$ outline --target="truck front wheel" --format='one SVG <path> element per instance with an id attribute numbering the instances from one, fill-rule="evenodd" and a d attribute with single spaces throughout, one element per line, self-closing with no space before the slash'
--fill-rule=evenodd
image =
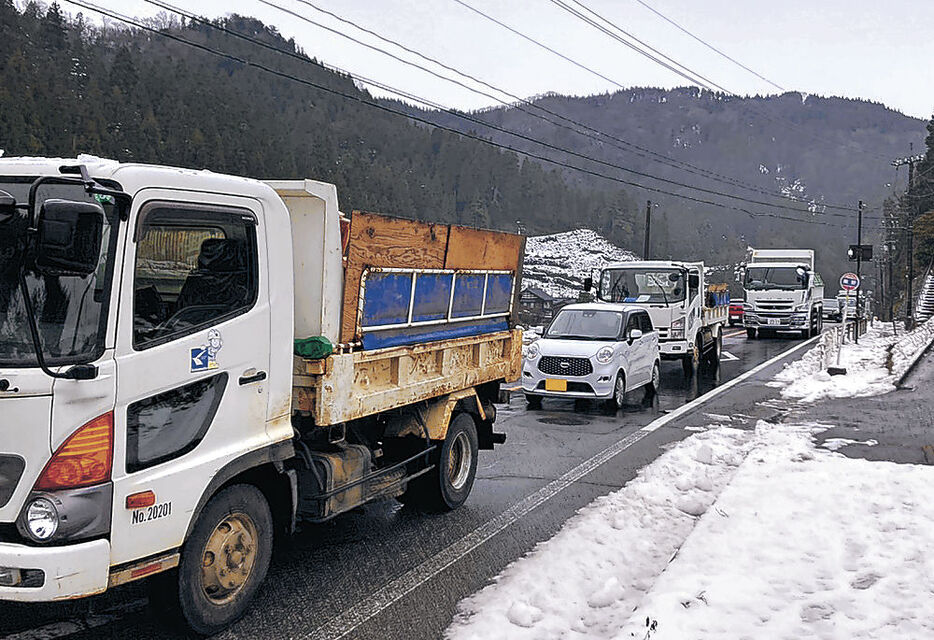
<path id="1" fill-rule="evenodd" d="M 211 499 L 202 512 L 182 551 L 177 582 L 179 611 L 190 629 L 201 635 L 212 635 L 221 631 L 237 620 L 244 614 L 267 573 L 272 555 L 273 521 L 269 505 L 263 494 L 253 485 L 239 484 L 226 488 Z"/>
<path id="2" fill-rule="evenodd" d="M 417 506 L 430 511 L 451 511 L 461 506 L 469 496 L 476 474 L 478 459 L 478 442 L 475 423 L 470 414 L 459 412 L 452 419 L 438 455 L 432 457 L 436 467 L 424 475 L 411 481 L 401 500 L 406 503 L 413 503 Z"/>
<path id="3" fill-rule="evenodd" d="M 757 330 L 754 328 L 747 328 L 746 331 L 748 340 L 749 339 L 756 339 L 757 335 Z"/>

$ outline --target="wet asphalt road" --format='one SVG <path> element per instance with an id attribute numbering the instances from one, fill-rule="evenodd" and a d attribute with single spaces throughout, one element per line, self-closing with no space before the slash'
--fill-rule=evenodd
<path id="1" fill-rule="evenodd" d="M 649 405 L 641 402 L 641 392 L 635 392 L 632 405 L 612 416 L 592 404 L 546 399 L 541 411 L 528 411 L 520 393 L 513 393 L 511 403 L 500 407 L 496 427 L 508 435 L 507 443 L 490 452 L 481 452 L 477 480 L 469 500 L 458 512 L 430 516 L 389 501 L 369 505 L 324 524 L 310 526 L 277 553 L 265 585 L 248 615 L 221 638 L 341 638 L 418 640 L 439 638 L 454 616 L 457 602 L 485 585 L 508 564 L 552 536 L 571 515 L 597 497 L 621 487 L 670 444 L 687 436 L 692 413 L 657 429 L 602 464 L 580 468 L 580 464 L 626 438 L 654 420 L 801 342 L 791 337 L 749 341 L 736 329 L 725 331 L 724 354 L 718 371 L 686 379 L 678 362 L 663 362 L 660 394 Z M 140 639 L 184 636 L 166 626 L 138 583 L 86 600 L 61 604 L 19 605 L 0 602 L 0 639 L 34 640 L 59 637 Z M 717 398 L 716 407 L 748 403 L 750 393 L 769 394 L 764 385 L 740 384 Z M 702 405 L 692 412 L 703 422 L 703 412 L 715 410 Z M 774 373 L 772 368 L 755 376 L 763 380 Z"/>

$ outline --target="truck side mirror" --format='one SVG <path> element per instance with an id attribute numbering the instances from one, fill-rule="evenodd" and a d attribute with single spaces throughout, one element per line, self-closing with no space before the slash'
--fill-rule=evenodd
<path id="1" fill-rule="evenodd" d="M 593 287 L 593 278 L 589 276 L 584 278 L 583 284 L 583 288 L 585 292 L 590 292 Z"/>
<path id="2" fill-rule="evenodd" d="M 37 240 L 34 257 L 34 266 L 39 275 L 86 277 L 94 273 L 98 265 L 101 248 L 104 217 L 104 210 L 99 203 L 49 199 L 42 204 L 37 221 Z"/>
<path id="3" fill-rule="evenodd" d="M 0 190 L 0 222 L 4 222 L 7 218 L 14 217 L 16 213 L 16 203 L 15 199 L 12 195 L 5 191 Z"/>

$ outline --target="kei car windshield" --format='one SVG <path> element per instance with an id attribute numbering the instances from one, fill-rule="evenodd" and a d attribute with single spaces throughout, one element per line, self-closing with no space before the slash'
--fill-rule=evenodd
<path id="1" fill-rule="evenodd" d="M 546 332 L 545 337 L 550 338 L 596 340 L 618 340 L 622 323 L 622 313 L 614 311 L 575 309 L 564 309 L 559 312 Z"/>
<path id="2" fill-rule="evenodd" d="M 90 362 L 97 359 L 103 352 L 114 265 L 114 256 L 118 227 L 117 206 L 108 196 L 96 199 L 105 210 L 101 250 L 96 271 L 87 277 L 63 276 L 41 276 L 27 269 L 26 281 L 34 308 L 46 360 L 53 366 Z M 38 366 L 18 277 L 24 265 L 26 219 L 0 220 L 0 367 L 29 367 Z M 42 185 L 37 192 L 37 205 L 50 198 L 59 198 L 80 201 L 96 198 L 77 185 Z M 0 189 L 13 195 L 18 202 L 26 202 L 32 178 L 0 177 Z"/>

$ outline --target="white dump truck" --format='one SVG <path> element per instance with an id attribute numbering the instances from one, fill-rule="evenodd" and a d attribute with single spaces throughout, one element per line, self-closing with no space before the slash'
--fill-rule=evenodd
<path id="1" fill-rule="evenodd" d="M 681 360 L 686 375 L 693 375 L 702 362 L 713 367 L 717 366 L 722 348 L 723 327 L 729 320 L 729 293 L 727 284 L 706 284 L 705 279 L 704 264 L 699 262 L 658 261 L 615 262 L 600 270 L 596 280 L 588 277 L 585 281 L 585 290 L 595 289 L 595 296 L 599 301 L 635 305 L 647 310 L 657 331 L 661 358 Z"/>
<path id="2" fill-rule="evenodd" d="M 157 573 L 158 593 L 173 593 L 184 623 L 200 634 L 216 633 L 241 616 L 267 573 L 274 540 L 292 533 L 298 520 L 320 522 L 375 499 L 392 497 L 428 510 L 453 510 L 468 498 L 477 471 L 477 453 L 505 440 L 493 427 L 499 383 L 519 379 L 522 343 L 513 315 L 524 241 L 520 236 L 355 212 L 349 220 L 340 214 L 335 186 L 309 180 L 263 182 L 205 172 L 103 161 L 6 158 L 0 166 L 0 600 L 51 601 L 88 596 Z"/>
<path id="3" fill-rule="evenodd" d="M 779 331 L 795 331 L 805 337 L 820 334 L 823 322 L 822 315 L 824 285 L 820 275 L 815 269 L 815 252 L 808 249 L 753 249 L 744 271 L 744 325 L 749 339 L 774 335 Z"/>

